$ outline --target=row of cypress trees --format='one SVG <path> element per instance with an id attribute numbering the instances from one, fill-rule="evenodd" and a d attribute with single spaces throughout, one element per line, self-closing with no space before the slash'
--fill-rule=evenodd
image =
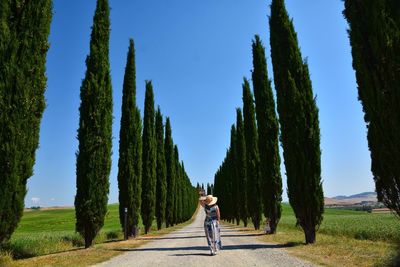
<path id="1" fill-rule="evenodd" d="M 230 146 L 223 162 L 215 176 L 215 192 L 221 199 L 220 203 L 223 217 L 229 221 L 236 219 L 237 225 L 241 219 L 246 227 L 248 218 L 252 219 L 255 229 L 260 229 L 262 214 L 267 218 L 271 229 L 270 233 L 275 233 L 281 216 L 282 186 L 278 141 L 279 129 L 271 83 L 268 77 L 265 50 L 258 35 L 252 42 L 253 66 L 252 79 L 254 94 L 252 94 L 249 81 L 245 78 L 243 84 L 243 113 L 238 107 L 236 125 L 232 125 Z M 320 160 L 320 138 L 318 112 L 313 92 L 307 64 L 302 58 L 292 20 L 289 19 L 283 0 L 273 0 L 271 5 L 270 28 L 270 42 L 276 92 L 284 160 L 286 171 L 289 201 L 294 211 L 298 223 L 302 228 L 305 234 L 306 243 L 314 243 L 317 229 L 322 221 L 324 208 Z M 238 198 L 241 194 L 239 203 L 234 203 Z"/>
<path id="2" fill-rule="evenodd" d="M 52 0 L 37 1 L 0 1 L 0 67 L 2 78 L 0 84 L 0 174 L 0 243 L 8 240 L 21 218 L 27 180 L 31 175 L 38 141 L 40 120 L 45 106 L 44 93 L 46 83 L 45 66 L 51 17 Z M 399 166 L 399 154 L 398 81 L 400 66 L 399 54 L 400 8 L 398 1 L 346 0 L 344 14 L 350 25 L 349 35 L 352 48 L 353 66 L 356 71 L 359 96 L 363 106 L 368 127 L 368 141 L 372 159 L 372 169 L 379 199 L 400 216 Z M 307 64 L 302 59 L 293 25 L 286 12 L 283 0 L 272 0 L 270 21 L 272 57 L 282 142 L 288 181 L 289 201 L 295 211 L 298 222 L 305 231 L 307 244 L 315 241 L 315 228 L 322 222 L 323 196 L 320 178 L 320 159 L 318 113 L 312 93 Z M 231 131 L 231 144 L 226 158 L 215 176 L 215 194 L 220 195 L 220 204 L 223 208 L 223 218 L 230 220 L 243 220 L 246 226 L 249 216 L 258 224 L 260 197 L 250 196 L 254 203 L 248 201 L 248 191 L 258 194 L 254 184 L 259 186 L 264 214 L 270 221 L 271 227 L 275 229 L 280 217 L 281 186 L 276 138 L 277 124 L 272 112 L 273 98 L 268 90 L 266 95 L 259 90 L 269 84 L 264 57 L 257 36 L 253 44 L 253 58 L 254 70 L 252 76 L 256 107 L 257 133 L 254 129 L 254 115 L 244 114 L 248 121 L 244 124 L 241 109 L 237 109 L 237 120 Z M 80 121 L 78 135 L 80 141 L 77 156 L 77 195 L 75 200 L 77 220 L 76 228 L 85 238 L 85 244 L 89 245 L 103 224 L 107 201 L 111 146 L 112 101 L 108 53 L 109 31 L 109 9 L 107 0 L 98 0 L 91 39 L 90 54 L 86 59 L 87 71 L 81 89 Z M 171 225 L 190 215 L 190 206 L 194 207 L 197 200 L 172 141 L 169 118 L 166 123 L 166 138 L 162 139 L 162 115 L 158 109 L 154 126 L 149 126 L 148 132 L 154 132 L 156 146 L 149 153 L 155 157 L 147 166 L 156 167 L 156 171 L 145 169 L 152 176 L 156 172 L 156 190 L 152 189 L 146 200 L 156 192 L 156 200 L 147 201 L 148 205 L 156 205 L 157 224 L 161 228 L 164 211 L 167 225 Z M 121 118 L 119 173 L 120 200 L 129 211 L 129 223 L 132 228 L 139 223 L 142 186 L 134 186 L 141 183 L 142 159 L 141 117 L 135 103 L 135 94 L 129 86 L 136 79 L 132 76 L 124 78 L 124 94 L 131 96 L 123 99 L 123 107 L 134 112 Z M 247 106 L 244 110 L 251 110 L 251 93 L 247 80 L 243 83 Z M 256 137 L 258 148 L 254 147 L 254 140 L 249 142 L 250 152 L 246 150 L 246 135 Z M 180 180 L 187 190 L 177 190 L 176 173 L 181 173 Z M 162 190 L 166 183 L 169 195 L 165 209 L 163 201 L 166 191 Z M 252 174 L 248 181 L 248 171 L 251 175 L 258 164 L 258 180 Z M 186 202 L 184 197 L 174 198 L 179 195 L 192 196 L 192 201 Z M 132 53 L 131 64 L 127 69 L 134 70 L 134 53 Z M 164 141 L 165 168 L 163 161 L 161 140 Z M 144 184 L 154 186 L 154 178 Z M 122 168 L 133 161 L 133 168 Z M 128 147 L 129 153 L 124 154 L 122 147 Z M 121 129 L 123 124 L 128 126 L 126 133 Z M 240 191 L 240 201 L 231 201 L 238 196 Z M 146 137 L 146 143 L 151 144 L 151 138 Z M 167 183 L 162 179 L 165 170 Z M 175 207 L 184 207 L 182 213 Z M 147 224 L 153 219 L 149 216 L 146 220 Z M 133 52 L 133 40 L 129 50 Z"/>
<path id="3" fill-rule="evenodd" d="M 165 222 L 167 227 L 188 220 L 192 215 L 197 205 L 198 194 L 195 188 L 191 185 L 190 180 L 185 170 L 183 162 L 180 162 L 178 147 L 173 143 L 171 125 L 169 117 L 166 118 L 165 128 L 160 107 L 155 112 L 153 87 L 151 81 L 146 81 L 143 126 L 143 133 L 141 133 L 142 125 L 138 108 L 136 104 L 136 87 L 134 51 L 134 42 L 130 39 L 125 73 L 120 136 L 120 150 L 118 181 L 119 182 L 120 218 L 121 225 L 124 229 L 124 209 L 128 208 L 128 223 L 129 235 L 136 235 L 140 213 L 146 234 L 149 231 L 155 217 L 159 230 Z"/>
<path id="4" fill-rule="evenodd" d="M 120 224 L 125 229 L 125 208 L 127 212 L 127 228 L 129 236 L 137 236 L 140 217 L 144 226 L 145 234 L 149 231 L 156 217 L 158 230 L 164 222 L 168 226 L 183 222 L 191 217 L 197 206 L 198 193 L 191 184 L 182 162 L 179 161 L 178 149 L 172 140 L 170 120 L 166 118 L 165 137 L 163 119 L 160 108 L 155 113 L 153 87 L 151 81 L 146 81 L 146 86 L 143 123 L 136 102 L 136 76 L 134 43 L 132 38 L 129 43 L 123 86 L 122 112 L 120 133 L 118 171 L 119 203 Z M 98 0 L 94 17 L 90 45 L 90 53 L 86 60 L 87 70 L 81 89 L 80 123 L 78 132 L 79 148 L 77 155 L 77 192 L 75 200 L 76 216 L 76 230 L 85 238 L 85 247 L 90 247 L 95 237 L 103 226 L 107 208 L 109 185 L 109 176 L 111 164 L 112 116 L 112 93 L 109 58 L 110 10 L 107 0 Z"/>

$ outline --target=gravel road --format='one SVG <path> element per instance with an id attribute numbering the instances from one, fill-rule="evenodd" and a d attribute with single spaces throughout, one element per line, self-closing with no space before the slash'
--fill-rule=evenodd
<path id="1" fill-rule="evenodd" d="M 237 229 L 223 225 L 221 229 L 222 243 L 223 248 L 217 255 L 211 256 L 206 242 L 203 225 L 205 214 L 201 209 L 193 223 L 169 234 L 159 237 L 152 238 L 151 241 L 138 248 L 128 249 L 125 253 L 95 266 L 135 266 L 139 267 L 150 266 L 227 266 L 231 267 L 238 266 L 314 266 L 309 263 L 305 262 L 287 254 L 282 246 L 278 245 L 264 243 L 257 239 L 258 234 L 250 234 L 242 229 Z"/>

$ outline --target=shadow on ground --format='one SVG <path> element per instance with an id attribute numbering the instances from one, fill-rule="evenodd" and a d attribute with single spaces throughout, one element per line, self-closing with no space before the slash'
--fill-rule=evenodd
<path id="1" fill-rule="evenodd" d="M 148 248 L 118 249 L 114 249 L 117 251 L 194 251 L 209 251 L 209 248 L 205 246 L 190 246 L 188 247 L 182 247 L 160 248 Z M 244 245 L 229 245 L 223 246 L 222 250 L 239 250 L 243 249 L 245 250 L 266 249 L 272 249 L 283 248 L 288 247 L 288 245 L 270 244 L 246 244 Z"/>

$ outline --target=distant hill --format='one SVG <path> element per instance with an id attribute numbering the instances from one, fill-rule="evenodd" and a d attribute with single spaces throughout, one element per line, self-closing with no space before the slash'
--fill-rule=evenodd
<path id="1" fill-rule="evenodd" d="M 347 196 L 341 195 L 330 198 L 325 197 L 325 205 L 354 205 L 363 203 L 368 202 L 378 202 L 377 199 L 377 194 L 374 192 L 364 192 L 358 194 Z"/>
<path id="2" fill-rule="evenodd" d="M 362 198 L 376 198 L 377 196 L 376 192 L 362 192 L 364 193 L 354 194 L 356 195 L 344 196 L 340 195 L 340 196 L 333 197 L 333 199 L 339 199 L 337 200 L 345 199 Z"/>

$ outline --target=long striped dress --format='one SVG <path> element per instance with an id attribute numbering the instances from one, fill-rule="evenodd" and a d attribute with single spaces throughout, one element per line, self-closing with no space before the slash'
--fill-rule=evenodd
<path id="1" fill-rule="evenodd" d="M 204 209 L 206 214 L 206 217 L 204 223 L 204 228 L 207 241 L 208 245 L 209 246 L 212 253 L 214 253 L 219 250 L 221 249 L 222 245 L 221 246 L 220 230 L 217 218 L 217 209 L 219 209 L 217 205 L 213 205 L 211 206 L 205 205 Z"/>

